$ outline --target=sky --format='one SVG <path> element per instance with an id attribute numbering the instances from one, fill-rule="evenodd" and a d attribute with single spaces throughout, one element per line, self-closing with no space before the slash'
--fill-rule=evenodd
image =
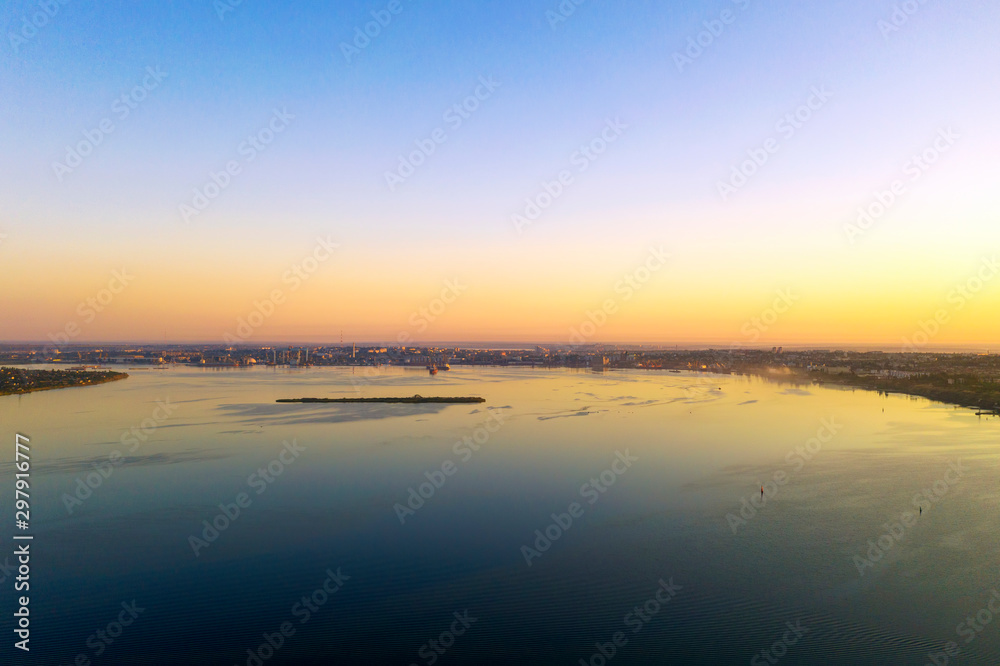
<path id="1" fill-rule="evenodd" d="M 1000 5 L 986 0 L 830 0 L 826 2 L 541 0 L 465 3 L 426 0 L 315 2 L 11 0 L 0 8 L 0 340 L 58 342 L 363 342 L 408 343 L 462 341 L 771 345 L 999 346 L 1000 252 L 995 160 L 1000 146 Z"/>

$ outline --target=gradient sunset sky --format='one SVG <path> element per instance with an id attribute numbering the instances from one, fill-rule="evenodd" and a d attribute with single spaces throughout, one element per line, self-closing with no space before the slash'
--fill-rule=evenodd
<path id="1" fill-rule="evenodd" d="M 0 341 L 46 341 L 75 323 L 72 341 L 220 341 L 277 290 L 284 299 L 246 341 L 371 342 L 482 341 L 563 342 L 608 300 L 616 307 L 587 341 L 771 345 L 870 344 L 896 349 L 936 315 L 945 315 L 928 345 L 1000 344 L 1000 279 L 989 263 L 1000 254 L 997 157 L 1000 152 L 1000 5 L 989 0 L 773 2 L 759 0 L 452 3 L 427 0 L 316 2 L 54 2 L 47 17 L 37 2 L 4 2 L 0 70 L 0 275 Z M 565 170 L 571 179 L 537 219 L 518 230 L 513 220 Z M 388 185 L 386 174 L 435 135 L 444 139 L 403 182 Z M 745 184 L 722 197 L 718 184 L 767 145 L 773 150 Z M 203 211 L 183 213 L 231 161 L 240 169 Z M 896 181 L 896 200 L 860 234 L 848 227 Z M 318 237 L 339 245 L 304 281 L 287 273 L 317 251 Z M 652 247 L 671 256 L 635 290 L 619 283 L 646 263 Z M 134 277 L 93 316 L 85 301 L 100 297 L 116 270 Z M 88 134 L 101 139 L 75 168 L 61 168 Z M 261 151 L 244 144 L 275 121 L 281 129 Z M 577 151 L 603 134 L 615 140 L 591 160 Z M 450 281 L 463 287 L 443 310 L 435 302 Z M 480 97 L 464 118 L 448 111 L 479 91 Z M 769 314 L 780 292 L 794 296 L 791 306 Z M 782 121 L 811 101 L 807 121 Z M 926 152 L 933 165 L 910 162 Z"/>

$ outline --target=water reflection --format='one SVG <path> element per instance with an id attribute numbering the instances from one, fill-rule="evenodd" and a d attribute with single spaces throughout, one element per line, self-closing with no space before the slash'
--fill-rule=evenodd
<path id="1" fill-rule="evenodd" d="M 929 401 L 846 389 L 774 383 L 751 377 L 459 367 L 431 378 L 424 372 L 385 367 L 359 381 L 351 369 L 209 371 L 174 368 L 92 388 L 0 398 L 0 422 L 32 436 L 37 579 L 38 637 L 52 663 L 68 663 L 111 609 L 134 597 L 149 610 L 103 658 L 105 663 L 244 663 L 246 651 L 287 618 L 291 604 L 339 566 L 352 578 L 283 648 L 270 664 L 335 654 L 342 663 L 426 663 L 416 653 L 454 612 L 470 608 L 478 620 L 444 659 L 456 663 L 578 663 L 626 628 L 624 617 L 671 577 L 682 589 L 615 653 L 614 663 L 745 663 L 783 637 L 789 622 L 809 627 L 780 663 L 921 663 L 956 635 L 956 626 L 986 602 L 998 576 L 997 421 Z M 62 500 L 82 476 L 122 447 L 121 436 L 146 420 L 163 397 L 178 405 L 71 515 Z M 969 469 L 863 576 L 855 564 L 925 488 L 931 488 L 956 459 Z M 414 395 L 482 395 L 486 405 L 275 404 L 277 398 Z M 576 500 L 584 510 L 529 567 L 520 551 Z M 197 558 L 188 542 L 243 492 L 252 500 Z M 988 627 L 961 649 L 963 664 L 1000 660 L 1000 628 Z M 247 483 L 293 440 L 305 451 L 258 495 Z M 588 505 L 580 493 L 625 450 L 639 461 Z M 428 482 L 420 508 L 402 524 L 395 509 Z M 468 444 L 500 407 L 505 421 L 474 450 Z M 843 424 L 836 436 L 812 445 L 824 419 Z M 744 510 L 766 484 L 766 503 Z M 0 481 L 12 484 L 13 468 L 0 466 Z M 5 526 L 14 519 L 7 504 L 0 510 Z M 729 514 L 745 520 L 733 531 Z"/>

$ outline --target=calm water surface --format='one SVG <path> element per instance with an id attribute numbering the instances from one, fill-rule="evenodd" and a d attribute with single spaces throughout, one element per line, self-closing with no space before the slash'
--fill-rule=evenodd
<path id="1" fill-rule="evenodd" d="M 69 664 L 81 654 L 93 664 L 257 664 L 249 649 L 277 663 L 602 664 L 725 663 L 923 664 L 953 640 L 952 664 L 1000 663 L 1000 622 L 987 607 L 1000 583 L 998 421 L 921 399 L 734 377 L 661 373 L 459 368 L 431 377 L 417 370 L 343 368 L 214 370 L 181 368 L 132 370 L 128 380 L 100 386 L 0 398 L 0 423 L 6 444 L 0 479 L 12 495 L 14 432 L 31 436 L 32 482 L 31 663 Z M 483 395 L 484 405 L 276 405 L 283 398 L 415 395 Z M 98 638 L 133 600 L 142 611 L 117 637 Z M 3 633 L 11 643 L 13 596 L 10 579 L 4 581 Z M 13 508 L 5 501 L 0 511 L 5 543 L 12 544 Z M 274 651 L 264 641 L 284 624 L 290 633 Z M 240 502 L 238 517 L 220 518 L 220 506 Z"/>

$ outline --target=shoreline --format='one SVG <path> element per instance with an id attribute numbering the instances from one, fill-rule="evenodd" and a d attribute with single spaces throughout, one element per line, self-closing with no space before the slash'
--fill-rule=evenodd
<path id="1" fill-rule="evenodd" d="M 889 394 L 898 394 L 924 398 L 935 402 L 973 410 L 979 415 L 1000 415 L 1000 382 L 993 382 L 970 374 L 930 373 L 912 377 L 887 377 L 849 373 L 833 374 L 783 366 L 746 365 L 733 367 L 729 371 L 683 367 L 644 368 L 648 371 L 683 372 L 693 375 L 709 374 L 753 376 L 772 381 L 838 386 Z M 54 379 L 55 385 L 30 386 L 14 388 L 0 388 L 0 396 L 21 395 L 42 391 L 93 386 L 129 378 L 129 373 L 113 371 L 32 370 L 14 366 L 1 366 L 0 380 L 4 371 L 17 373 L 19 381 L 29 380 L 33 382 L 45 377 L 45 373 L 59 373 Z M 355 398 L 277 398 L 276 403 L 322 404 L 326 403 L 475 404 L 486 402 L 484 397 L 426 397 L 416 395 L 407 397 Z M 606 372 L 625 368 L 606 368 Z"/>
<path id="2" fill-rule="evenodd" d="M 486 402 L 485 398 L 477 397 L 424 397 L 416 395 L 411 397 L 385 398 L 295 398 L 277 399 L 275 403 L 303 403 L 307 404 L 320 403 L 394 403 L 417 404 L 431 403 L 442 404 L 476 404 Z"/>
<path id="3" fill-rule="evenodd" d="M 968 388 L 964 388 L 961 384 L 949 385 L 949 387 L 928 385 L 907 386 L 904 380 L 887 380 L 878 378 L 854 377 L 839 381 L 829 378 L 809 377 L 818 384 L 830 384 L 889 394 L 899 394 L 923 398 L 936 402 L 964 408 L 977 410 L 977 415 L 1000 415 L 1000 388 L 990 392 Z"/>
<path id="4" fill-rule="evenodd" d="M 831 375 L 823 372 L 794 370 L 778 373 L 772 367 L 734 369 L 733 374 L 747 375 L 780 382 L 787 381 L 797 383 L 839 386 L 887 394 L 897 394 L 923 398 L 940 403 L 977 411 L 977 415 L 1000 415 L 1000 383 L 985 387 L 981 381 L 966 377 L 926 376 L 911 378 L 888 378 L 850 374 Z M 961 380 L 954 384 L 936 385 L 935 380 Z M 965 379 L 975 380 L 966 384 Z"/>
<path id="5" fill-rule="evenodd" d="M 7 370 L 16 370 L 20 373 L 22 378 L 34 379 L 39 377 L 41 373 L 65 373 L 66 376 L 57 377 L 57 383 L 53 385 L 31 386 L 16 388 L 0 388 L 0 397 L 14 395 L 23 395 L 36 392 L 93 386 L 123 380 L 129 377 L 128 373 L 112 371 L 81 371 L 59 370 L 26 370 L 18 368 L 2 367 L 0 371 Z M 33 375 L 28 373 L 40 373 Z M 75 381 L 65 381 L 71 379 Z"/>

